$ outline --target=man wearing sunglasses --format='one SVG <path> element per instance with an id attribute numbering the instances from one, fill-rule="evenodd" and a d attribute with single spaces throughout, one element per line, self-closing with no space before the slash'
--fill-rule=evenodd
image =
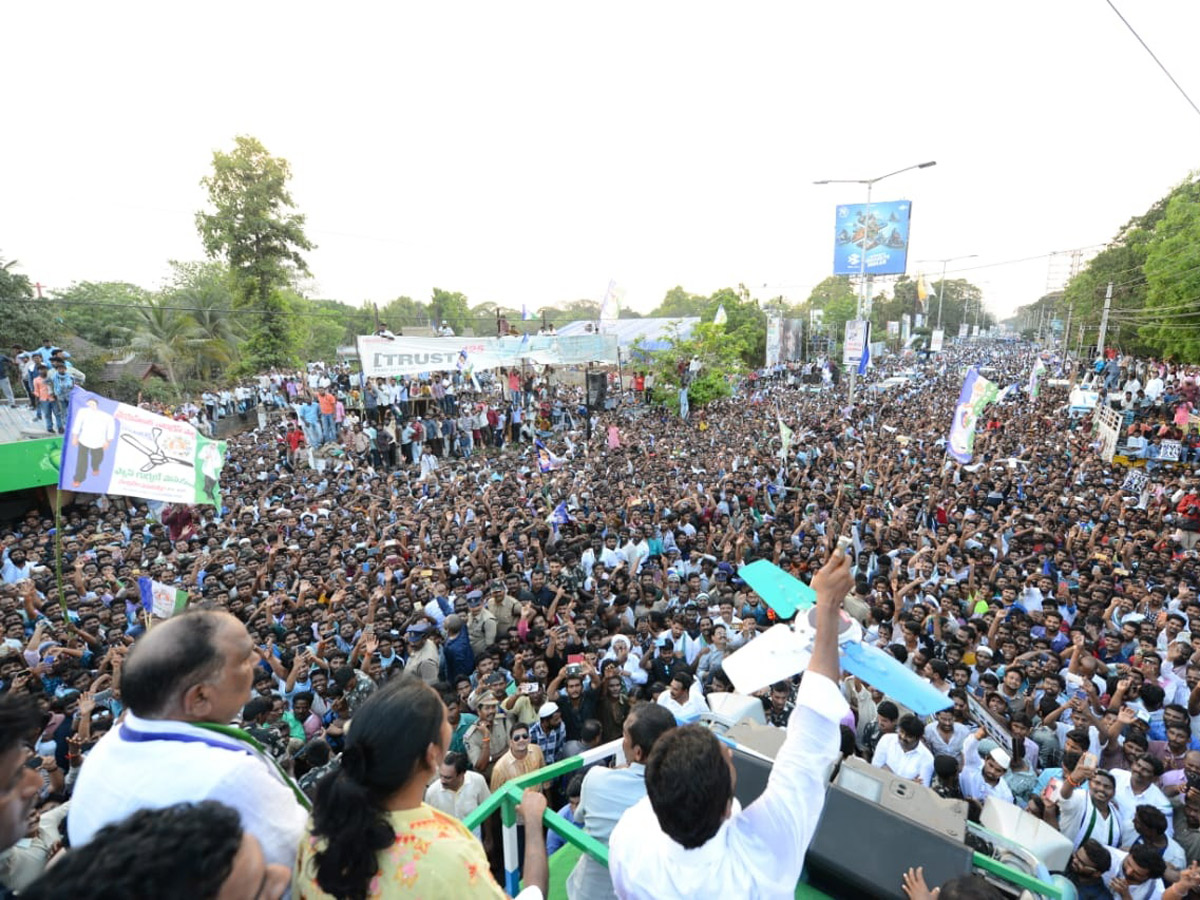
<path id="1" fill-rule="evenodd" d="M 540 747 L 531 741 L 529 727 L 524 725 L 514 725 L 509 736 L 509 749 L 497 761 L 493 769 L 490 785 L 492 791 L 498 790 L 502 785 L 509 781 L 543 767 L 545 763 Z"/>

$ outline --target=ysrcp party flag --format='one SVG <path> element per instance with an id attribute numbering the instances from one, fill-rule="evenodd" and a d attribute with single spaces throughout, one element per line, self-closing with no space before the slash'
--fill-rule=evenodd
<path id="1" fill-rule="evenodd" d="M 787 426 L 780 417 L 778 421 L 780 434 L 781 446 L 779 453 L 780 458 L 785 459 L 787 458 L 789 450 L 794 438 L 794 430 Z"/>
<path id="2" fill-rule="evenodd" d="M 106 398 L 78 387 L 72 392 L 64 437 L 59 488 L 126 496 L 177 503 L 220 505 L 218 483 L 225 456 L 226 443 L 203 438 L 191 425 Z"/>
<path id="3" fill-rule="evenodd" d="M 1040 377 L 1047 370 L 1044 362 L 1039 355 L 1035 360 L 1030 375 L 1028 387 L 1028 393 L 1031 399 L 1037 399 L 1040 392 Z"/>
<path id="4" fill-rule="evenodd" d="M 157 618 L 169 618 L 185 609 L 189 601 L 189 595 L 184 591 L 167 584 L 155 581 L 146 576 L 138 577 L 138 582 L 142 608 Z"/>
<path id="5" fill-rule="evenodd" d="M 961 464 L 969 464 L 972 459 L 977 421 L 986 406 L 996 398 L 998 393 L 997 385 L 980 375 L 973 365 L 968 371 L 955 409 L 948 442 L 948 453 Z"/>

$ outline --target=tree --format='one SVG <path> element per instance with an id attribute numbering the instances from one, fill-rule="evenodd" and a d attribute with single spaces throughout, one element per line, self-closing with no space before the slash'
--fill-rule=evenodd
<path id="1" fill-rule="evenodd" d="M 711 401 L 732 395 L 731 377 L 744 369 L 738 343 L 729 340 L 724 327 L 710 323 L 699 323 L 689 339 L 682 339 L 676 330 L 666 336 L 667 347 L 653 351 L 644 350 L 640 338 L 634 344 L 635 358 L 640 356 L 644 362 L 641 366 L 635 362 L 633 368 L 650 370 L 654 375 L 654 400 L 674 411 L 679 410 L 679 393 L 682 383 L 680 370 L 685 369 L 693 358 L 699 358 L 701 365 L 701 373 L 688 384 L 688 404 L 699 409 Z"/>
<path id="2" fill-rule="evenodd" d="M 750 297 L 743 286 L 739 285 L 738 289 L 724 288 L 715 292 L 706 299 L 701 315 L 703 321 L 711 323 L 719 310 L 723 305 L 727 318 L 725 325 L 716 327 L 722 330 L 728 349 L 737 354 L 745 367 L 761 366 L 765 358 L 765 350 L 767 315 Z"/>
<path id="3" fill-rule="evenodd" d="M 434 328 L 440 327 L 444 321 L 449 324 L 456 334 L 461 335 L 472 318 L 466 296 L 460 292 L 452 292 L 434 287 L 429 307 L 431 324 Z"/>
<path id="4" fill-rule="evenodd" d="M 208 256 L 226 259 L 235 280 L 235 308 L 253 310 L 248 327 L 249 336 L 242 349 L 245 368 L 253 372 L 294 362 L 295 342 L 285 289 L 296 276 L 310 274 L 301 251 L 315 249 L 304 233 L 305 216 L 290 211 L 296 206 L 287 188 L 292 173 L 286 160 L 271 156 L 256 138 L 238 135 L 232 153 L 213 152 L 213 173 L 200 181 L 206 189 L 213 212 L 197 212 L 196 224 Z"/>
<path id="5" fill-rule="evenodd" d="M 73 284 L 68 288 L 54 293 L 55 304 L 60 308 L 63 325 L 73 334 L 104 348 L 118 348 L 128 344 L 141 321 L 137 307 L 147 304 L 153 299 L 151 292 L 132 284 L 121 282 L 96 282 L 84 281 Z"/>
<path id="6" fill-rule="evenodd" d="M 1147 245 L 1144 267 L 1146 286 L 1144 315 L 1133 316 L 1124 308 L 1120 311 L 1127 321 L 1142 322 L 1140 334 L 1147 344 L 1164 357 L 1190 363 L 1200 359 L 1200 266 L 1195 248 L 1200 245 L 1200 182 L 1191 176 L 1169 194 L 1163 218 L 1156 225 L 1153 238 Z"/>
<path id="7" fill-rule="evenodd" d="M 44 338 L 53 338 L 62 328 L 56 322 L 49 303 L 35 298 L 33 286 L 26 275 L 15 270 L 19 264 L 16 260 L 6 261 L 0 257 L 0 319 L 3 323 L 4 336 L 9 344 L 17 343 L 27 347 L 40 346 Z"/>
<path id="8" fill-rule="evenodd" d="M 400 333 L 405 326 L 416 327 L 424 327 L 430 324 L 430 315 L 428 306 L 404 295 L 396 298 L 379 308 L 379 320 L 381 325 L 396 333 Z"/>
<path id="9" fill-rule="evenodd" d="M 230 368 L 238 359 L 238 330 L 228 311 L 213 306 L 193 310 L 187 313 L 195 325 L 192 341 L 190 345 L 192 372 L 201 379 L 211 381 L 218 371 Z"/>
<path id="10" fill-rule="evenodd" d="M 667 292 L 659 306 L 650 313 L 650 317 L 684 317 L 701 316 L 707 307 L 708 301 L 706 297 L 689 293 L 680 286 L 676 286 Z"/>
<path id="11" fill-rule="evenodd" d="M 1065 319 L 1069 309 L 1073 330 L 1077 336 L 1090 331 L 1094 335 L 1101 316 L 1108 282 L 1114 283 L 1113 309 L 1134 322 L 1148 320 L 1149 316 L 1140 312 L 1147 307 L 1148 284 L 1144 267 L 1152 244 L 1165 237 L 1158 229 L 1166 214 L 1170 199 L 1185 186 L 1181 185 L 1154 203 L 1143 213 L 1126 222 L 1103 251 L 1093 257 L 1083 269 L 1069 281 L 1054 311 L 1054 318 Z M 1114 321 L 1109 331 L 1110 336 L 1134 353 L 1156 352 L 1153 329 L 1140 333 L 1137 326 L 1121 329 L 1119 321 Z M 1077 345 L 1068 334 L 1067 346 Z"/>
<path id="12" fill-rule="evenodd" d="M 140 357 L 156 362 L 164 368 L 171 384 L 178 384 L 180 369 L 187 366 L 197 348 L 204 340 L 193 318 L 187 314 L 171 307 L 160 297 L 152 303 L 137 310 L 140 320 L 138 329 L 129 346 Z"/>
<path id="13" fill-rule="evenodd" d="M 855 319 L 858 303 L 857 294 L 848 276 L 829 276 L 814 287 L 807 301 L 810 308 L 821 311 L 823 326 L 831 336 L 840 336 L 844 330 L 845 322 Z"/>

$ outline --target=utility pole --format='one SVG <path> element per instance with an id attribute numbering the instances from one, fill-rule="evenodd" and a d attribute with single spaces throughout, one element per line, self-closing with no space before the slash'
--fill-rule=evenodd
<path id="1" fill-rule="evenodd" d="M 1113 288 L 1113 283 L 1110 281 L 1107 286 L 1104 306 L 1099 331 L 1097 343 L 1097 356 L 1104 356 L 1106 334 L 1109 315 L 1111 307 Z"/>
<path id="2" fill-rule="evenodd" d="M 1072 316 L 1073 316 L 1073 301 L 1069 306 L 1065 326 L 1063 330 L 1063 338 L 1062 353 L 1065 360 L 1069 352 L 1069 339 Z"/>

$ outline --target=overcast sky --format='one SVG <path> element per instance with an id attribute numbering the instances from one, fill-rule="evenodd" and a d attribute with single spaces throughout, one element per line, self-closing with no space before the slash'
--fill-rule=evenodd
<path id="1" fill-rule="evenodd" d="M 821 178 L 868 178 L 932 158 L 938 166 L 897 176 L 875 187 L 875 200 L 906 198 L 914 203 L 909 271 L 940 275 L 940 265 L 915 261 L 978 253 L 979 259 L 950 265 L 983 287 L 988 308 L 1002 315 L 1040 296 L 1053 276 L 1047 253 L 1103 243 L 1196 166 L 1200 120 L 1103 0 L 1015 0 L 1006 4 L 872 0 L 849 3 L 313 3 L 219 2 L 51 4 L 20 0 L 5 7 L 3 189 L 0 195 L 0 256 L 19 259 L 30 278 L 54 288 L 79 280 L 125 280 L 157 287 L 170 260 L 203 257 L 193 220 L 214 149 L 230 149 L 235 134 L 252 134 L 294 167 L 293 193 L 313 241 L 311 294 L 357 303 L 406 295 L 425 301 L 434 285 L 518 308 L 601 296 L 611 277 L 627 290 L 627 304 L 646 313 L 677 283 L 698 294 L 743 282 L 756 297 L 802 299 L 831 270 L 835 204 L 864 200 L 862 187 L 812 185 Z M 1200 101 L 1199 4 L 1192 0 L 1115 0 L 1189 94 Z"/>

